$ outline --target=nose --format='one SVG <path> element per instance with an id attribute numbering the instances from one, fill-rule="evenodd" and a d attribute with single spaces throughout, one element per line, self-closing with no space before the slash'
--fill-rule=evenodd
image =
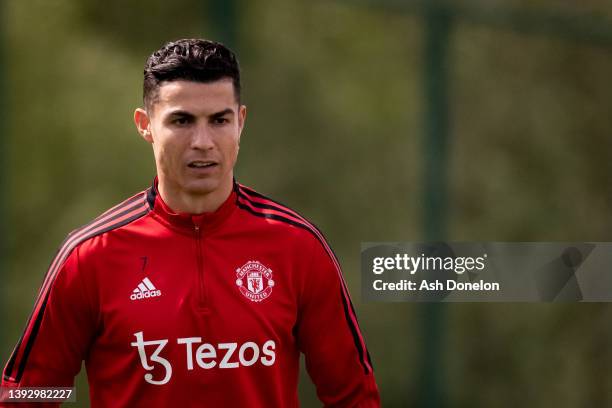
<path id="1" fill-rule="evenodd" d="M 211 130 L 204 126 L 199 126 L 192 135 L 191 142 L 191 148 L 197 150 L 211 150 L 214 146 L 213 136 Z"/>

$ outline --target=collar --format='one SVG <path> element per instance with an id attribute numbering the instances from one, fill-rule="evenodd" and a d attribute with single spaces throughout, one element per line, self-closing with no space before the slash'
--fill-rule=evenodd
<path id="1" fill-rule="evenodd" d="M 212 212 L 205 212 L 201 214 L 178 213 L 171 209 L 163 200 L 158 191 L 158 178 L 156 176 L 151 187 L 147 190 L 147 200 L 154 216 L 164 224 L 171 228 L 192 234 L 197 229 L 204 231 L 209 231 L 216 228 L 226 220 L 236 207 L 237 196 L 236 191 L 236 180 L 233 181 L 234 187 L 226 200 L 221 205 L 218 209 Z"/>

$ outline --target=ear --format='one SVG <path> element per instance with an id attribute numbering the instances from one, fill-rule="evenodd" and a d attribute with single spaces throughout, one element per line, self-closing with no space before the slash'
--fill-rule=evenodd
<path id="1" fill-rule="evenodd" d="M 245 105 L 240 105 L 239 109 L 238 116 L 239 134 L 238 143 L 240 143 L 240 137 L 245 124 L 247 109 Z"/>
<path id="2" fill-rule="evenodd" d="M 137 108 L 134 113 L 134 122 L 138 131 L 143 138 L 149 143 L 153 143 L 153 140 L 151 130 L 151 125 L 150 118 L 146 110 L 142 108 Z"/>

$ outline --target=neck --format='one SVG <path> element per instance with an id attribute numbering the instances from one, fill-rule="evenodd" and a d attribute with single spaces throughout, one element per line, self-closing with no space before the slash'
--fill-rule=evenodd
<path id="1" fill-rule="evenodd" d="M 160 195 L 163 200 L 173 211 L 178 213 L 199 214 L 207 212 L 213 212 L 218 209 L 229 196 L 232 190 L 233 183 L 230 179 L 230 183 L 224 183 L 215 190 L 209 193 L 195 194 L 182 191 L 173 188 L 167 184 L 160 178 L 158 185 L 158 190 Z"/>

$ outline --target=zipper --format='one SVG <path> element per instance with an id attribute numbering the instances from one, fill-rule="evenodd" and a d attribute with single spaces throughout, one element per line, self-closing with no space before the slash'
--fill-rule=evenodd
<path id="1" fill-rule="evenodd" d="M 207 294 L 207 289 L 204 282 L 203 260 L 201 239 L 201 230 L 199 225 L 194 224 L 194 228 L 196 243 L 196 256 L 198 275 L 199 290 L 198 291 L 198 307 L 201 311 L 205 312 L 209 312 Z"/>

